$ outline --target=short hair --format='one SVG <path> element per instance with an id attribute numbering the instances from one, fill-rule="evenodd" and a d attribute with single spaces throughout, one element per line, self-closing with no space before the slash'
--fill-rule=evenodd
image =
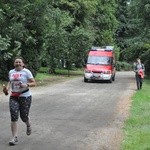
<path id="1" fill-rule="evenodd" d="M 25 61 L 23 57 L 21 56 L 16 56 L 14 59 L 14 63 L 16 59 L 21 59 L 24 64 L 24 66 L 22 67 L 26 68 Z"/>

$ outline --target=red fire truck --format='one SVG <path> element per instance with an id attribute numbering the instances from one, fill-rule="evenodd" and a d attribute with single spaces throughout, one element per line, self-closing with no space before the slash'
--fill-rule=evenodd
<path id="1" fill-rule="evenodd" d="M 115 64 L 115 55 L 113 46 L 104 46 L 102 47 L 92 47 L 91 50 L 88 51 L 88 55 L 86 64 L 84 70 L 84 82 L 87 82 L 91 80 L 106 80 L 110 82 L 111 84 L 115 79 L 115 71 L 116 73 Z"/>

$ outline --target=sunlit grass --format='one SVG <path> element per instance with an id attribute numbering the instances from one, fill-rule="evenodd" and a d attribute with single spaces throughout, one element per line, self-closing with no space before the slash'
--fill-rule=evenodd
<path id="1" fill-rule="evenodd" d="M 52 77 L 52 75 L 45 73 L 38 73 L 35 78 L 37 80 L 44 80 L 44 79 Z"/>
<path id="2" fill-rule="evenodd" d="M 54 75 L 58 74 L 56 75 L 83 75 L 83 69 L 82 68 L 80 69 L 75 69 L 77 68 L 71 70 L 65 69 L 55 69 L 56 74 Z M 41 67 L 39 72 L 42 73 L 48 73 L 49 72 L 49 68 L 47 67 Z"/>
<path id="3" fill-rule="evenodd" d="M 82 76 L 83 74 L 83 70 L 81 69 L 69 70 L 69 71 L 65 69 L 56 69 L 55 72 L 57 73 L 53 74 L 50 74 L 47 67 L 42 67 L 39 72 L 36 76 L 35 79 L 37 83 L 37 85 L 43 85 L 51 83 L 63 81 L 67 79 L 70 79 L 77 76 L 78 75 Z"/>
<path id="4" fill-rule="evenodd" d="M 132 107 L 131 107 L 129 119 L 126 121 L 124 131 L 124 139 L 122 145 L 122 150 L 150 150 L 150 80 L 145 80 L 143 85 L 143 89 L 139 91 L 138 90 L 134 96 L 133 95 Z"/>

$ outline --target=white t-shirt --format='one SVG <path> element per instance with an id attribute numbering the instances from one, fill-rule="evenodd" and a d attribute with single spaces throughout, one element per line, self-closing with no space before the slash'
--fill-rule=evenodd
<path id="1" fill-rule="evenodd" d="M 24 67 L 21 71 L 17 71 L 14 69 L 10 70 L 9 73 L 9 78 L 11 85 L 11 91 L 13 92 L 17 92 L 19 93 L 28 89 L 28 87 L 26 88 L 22 88 L 19 86 L 23 83 L 27 83 L 26 84 L 28 83 L 28 79 L 34 78 L 33 77 L 33 76 L 30 70 L 29 70 L 25 68 Z M 21 94 L 20 96 L 26 97 L 31 95 L 30 91 L 28 91 L 26 92 Z"/>

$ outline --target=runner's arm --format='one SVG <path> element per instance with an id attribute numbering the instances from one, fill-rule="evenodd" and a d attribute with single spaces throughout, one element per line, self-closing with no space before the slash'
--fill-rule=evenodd
<path id="1" fill-rule="evenodd" d="M 34 78 L 30 78 L 32 79 L 28 79 L 28 84 L 27 82 L 28 87 L 32 87 L 36 86 L 36 82 Z"/>

